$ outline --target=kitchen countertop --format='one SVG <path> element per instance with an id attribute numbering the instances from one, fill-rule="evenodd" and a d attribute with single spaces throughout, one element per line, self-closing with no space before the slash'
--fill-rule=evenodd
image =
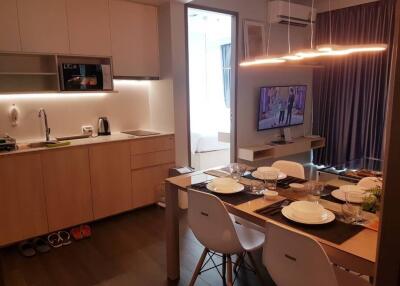
<path id="1" fill-rule="evenodd" d="M 69 148 L 71 147 L 88 145 L 104 143 L 121 141 L 130 140 L 140 140 L 148 138 L 153 138 L 171 135 L 174 133 L 158 132 L 161 134 L 146 136 L 138 136 L 130 135 L 118 132 L 117 132 L 107 136 L 99 136 L 79 139 L 69 140 L 70 144 L 65 146 L 55 147 L 50 148 L 46 147 L 42 147 L 32 148 L 28 147 L 28 144 L 32 143 L 41 142 L 37 140 L 28 141 L 28 140 L 17 142 L 18 149 L 13 151 L 4 152 L 0 152 L 0 156 L 4 156 L 23 153 L 52 150 L 56 149 Z"/>

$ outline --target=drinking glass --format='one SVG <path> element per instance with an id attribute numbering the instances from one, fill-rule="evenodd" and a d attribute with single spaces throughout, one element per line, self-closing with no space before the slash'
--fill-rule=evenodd
<path id="1" fill-rule="evenodd" d="M 263 174 L 265 189 L 274 190 L 278 189 L 277 188 L 278 176 L 279 175 L 278 172 L 272 171 L 266 171 L 268 172 L 264 172 Z"/>
<path id="2" fill-rule="evenodd" d="M 326 187 L 326 184 L 325 183 L 320 181 L 316 181 L 317 185 L 317 187 L 320 191 L 320 197 L 322 197 L 330 195 L 331 191 L 330 191 L 324 187 Z"/>
<path id="3" fill-rule="evenodd" d="M 238 182 L 243 174 L 244 174 L 245 170 L 245 168 L 238 163 L 231 163 L 229 166 L 229 171 L 232 179 L 233 179 Z"/>
<path id="4" fill-rule="evenodd" d="M 309 182 L 305 184 L 305 188 L 308 194 L 308 200 L 311 202 L 319 203 L 320 198 L 321 194 L 321 189 L 322 191 L 324 187 L 321 183 L 314 181 L 309 181 Z"/>
<path id="5" fill-rule="evenodd" d="M 252 193 L 257 194 L 262 194 L 264 191 L 264 184 L 261 182 L 257 180 L 251 180 L 250 185 L 251 183 L 251 189 Z"/>
<path id="6" fill-rule="evenodd" d="M 360 197 L 358 192 L 347 191 L 349 192 L 345 192 L 345 204 L 342 205 L 342 212 L 346 223 L 358 223 L 362 221 L 362 209 L 360 204 L 352 202 L 352 198 L 356 198 Z"/>

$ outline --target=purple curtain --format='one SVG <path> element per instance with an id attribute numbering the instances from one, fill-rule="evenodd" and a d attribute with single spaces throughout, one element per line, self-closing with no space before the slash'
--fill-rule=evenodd
<path id="1" fill-rule="evenodd" d="M 360 54 L 327 59 L 322 62 L 323 68 L 314 70 L 313 87 L 313 133 L 326 137 L 326 147 L 314 151 L 314 163 L 320 165 L 334 165 L 361 158 L 382 158 L 383 138 L 391 55 L 391 48 L 387 52 L 372 54 Z M 329 44 L 332 36 L 332 43 L 340 44 L 387 43 L 391 47 L 393 36 L 394 22 L 395 1 L 389 0 L 375 2 L 325 13 L 318 14 L 316 25 L 316 44 Z M 332 25 L 330 29 L 330 17 Z"/>

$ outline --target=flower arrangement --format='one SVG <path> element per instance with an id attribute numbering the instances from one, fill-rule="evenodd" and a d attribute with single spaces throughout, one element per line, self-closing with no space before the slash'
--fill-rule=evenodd
<path id="1" fill-rule="evenodd" d="M 373 188 L 365 191 L 370 194 L 363 199 L 362 208 L 365 211 L 372 212 L 376 213 L 375 212 L 379 211 L 381 201 L 382 189 L 381 187 L 377 186 Z"/>

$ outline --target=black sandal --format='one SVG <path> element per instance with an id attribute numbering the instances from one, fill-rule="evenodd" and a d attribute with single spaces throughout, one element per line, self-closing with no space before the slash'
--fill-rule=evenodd
<path id="1" fill-rule="evenodd" d="M 46 240 L 43 240 L 45 239 L 39 237 L 33 240 L 33 244 L 35 248 L 36 251 L 40 253 L 46 253 L 50 251 L 50 247 Z"/>
<path id="2" fill-rule="evenodd" d="M 36 250 L 34 249 L 34 245 L 29 241 L 22 241 L 18 246 L 18 247 L 20 254 L 26 257 L 32 257 L 36 255 Z"/>

